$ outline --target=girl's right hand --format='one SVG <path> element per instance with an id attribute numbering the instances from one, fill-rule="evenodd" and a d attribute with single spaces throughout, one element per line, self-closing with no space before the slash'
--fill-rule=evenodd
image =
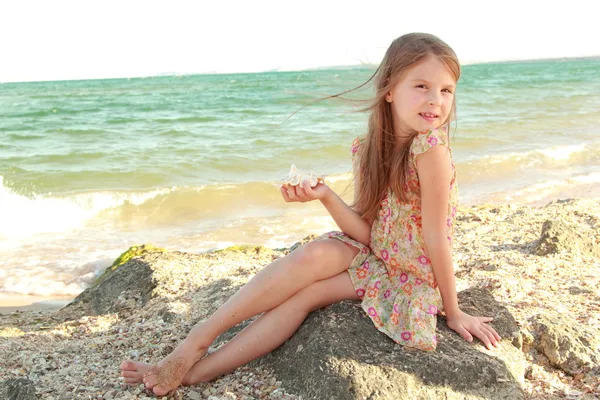
<path id="1" fill-rule="evenodd" d="M 286 202 L 307 202 L 315 200 L 322 200 L 333 191 L 328 186 L 320 182 L 317 186 L 311 188 L 308 181 L 304 180 L 300 185 L 294 186 L 287 184 L 280 187 L 281 192 L 283 197 Z"/>

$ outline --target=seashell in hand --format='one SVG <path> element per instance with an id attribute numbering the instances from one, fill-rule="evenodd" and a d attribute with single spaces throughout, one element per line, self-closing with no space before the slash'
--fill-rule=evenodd
<path id="1" fill-rule="evenodd" d="M 313 187 L 317 186 L 320 183 L 324 183 L 324 179 L 320 176 L 314 174 L 310 172 L 308 173 L 303 171 L 299 169 L 292 163 L 289 174 L 287 178 L 283 180 L 283 183 L 295 186 L 299 185 L 303 180 L 309 181 L 310 186 Z"/>

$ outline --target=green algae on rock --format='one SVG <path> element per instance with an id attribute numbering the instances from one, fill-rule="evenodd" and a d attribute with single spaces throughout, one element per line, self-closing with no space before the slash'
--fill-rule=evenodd
<path id="1" fill-rule="evenodd" d="M 108 276 L 122 265 L 126 264 L 130 260 L 135 257 L 140 256 L 147 253 L 158 252 L 164 253 L 166 251 L 165 249 L 156 247 L 152 245 L 140 245 L 138 246 L 133 246 L 124 252 L 115 260 L 111 266 L 107 267 L 103 274 L 97 277 L 94 282 L 92 286 L 96 286 L 103 282 Z"/>

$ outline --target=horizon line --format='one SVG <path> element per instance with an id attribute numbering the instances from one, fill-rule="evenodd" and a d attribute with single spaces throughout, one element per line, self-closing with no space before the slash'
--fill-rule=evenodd
<path id="1" fill-rule="evenodd" d="M 290 72 L 298 72 L 315 71 L 331 69 L 342 69 L 366 67 L 376 67 L 380 63 L 359 63 L 361 64 L 337 65 L 323 66 L 300 69 L 292 69 L 274 68 L 257 71 L 220 72 L 216 71 L 192 72 L 163 72 L 145 75 L 138 75 L 114 77 L 94 77 L 88 78 L 66 79 L 33 80 L 15 81 L 0 81 L 0 85 L 7 84 L 38 83 L 65 82 L 71 82 L 97 80 L 144 79 L 142 78 L 166 77 L 195 76 L 200 75 L 204 76 L 219 75 L 235 75 L 258 74 L 277 72 L 287 73 Z M 553 61 L 580 60 L 589 60 L 600 59 L 600 54 L 596 55 L 578 56 L 551 57 L 534 59 L 517 59 L 483 60 L 469 60 L 461 62 L 461 66 L 474 65 L 536 62 Z"/>

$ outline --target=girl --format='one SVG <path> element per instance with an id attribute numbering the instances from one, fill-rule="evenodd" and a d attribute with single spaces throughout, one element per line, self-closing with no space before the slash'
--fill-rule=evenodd
<path id="1" fill-rule="evenodd" d="M 285 202 L 321 201 L 342 231 L 328 233 L 267 266 L 206 320 L 193 328 L 185 340 L 169 355 L 155 366 L 127 361 L 120 366 L 126 383 L 137 384 L 142 382 L 157 395 L 163 395 L 179 386 L 212 380 L 277 348 L 293 334 L 311 311 L 344 300 L 359 300 L 377 328 L 398 343 L 423 350 L 434 350 L 436 346 L 436 316 L 443 306 L 449 326 L 469 342 L 476 335 L 488 349 L 498 345 L 499 335 L 487 324 L 492 318 L 469 316 L 458 308 L 452 261 L 452 232 L 457 203 L 455 172 L 449 147 L 448 128 L 455 115 L 454 95 L 461 68 L 453 49 L 436 37 L 428 34 L 412 33 L 397 38 L 391 45 L 375 74 L 376 95 L 372 104 L 366 138 L 355 140 L 352 146 L 353 169 L 355 176 L 355 202 L 351 208 L 326 185 L 321 183 L 312 189 L 307 181 L 298 186 L 287 186 L 280 188 Z M 204 357 L 208 348 L 217 336 L 239 323 L 260 313 L 264 313 L 234 338 L 211 355 Z"/>

